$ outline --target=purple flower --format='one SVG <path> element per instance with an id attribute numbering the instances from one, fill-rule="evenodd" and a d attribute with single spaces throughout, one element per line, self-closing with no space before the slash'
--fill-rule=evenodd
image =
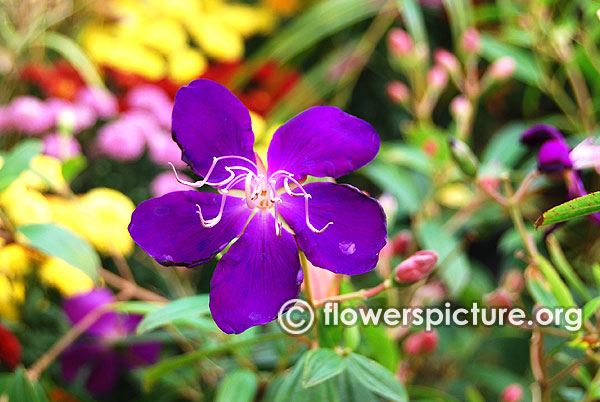
<path id="1" fill-rule="evenodd" d="M 174 192 L 143 202 L 133 213 L 129 231 L 136 243 L 163 265 L 198 266 L 210 260 L 237 238 L 219 262 L 211 282 L 210 307 L 214 320 L 225 333 L 240 333 L 253 326 L 265 324 L 275 319 L 284 303 L 298 296 L 303 278 L 298 251 L 299 246 L 313 265 L 338 273 L 352 275 L 364 273 L 374 268 L 386 237 L 385 215 L 379 203 L 354 187 L 326 182 L 303 184 L 307 176 L 338 178 L 370 162 L 379 150 L 379 136 L 369 124 L 334 107 L 313 107 L 299 114 L 277 130 L 268 150 L 268 170 L 253 151 L 254 138 L 249 111 L 225 87 L 208 80 L 197 80 L 178 90 L 173 111 L 173 137 L 182 149 L 183 158 L 203 180 L 194 183 L 179 181 L 196 188 L 208 185 L 218 190 L 219 194 L 193 191 Z M 282 218 L 295 234 L 283 227 Z"/>
<path id="2" fill-rule="evenodd" d="M 126 99 L 127 105 L 132 109 L 136 109 L 145 111 L 151 113 L 163 128 L 171 130 L 171 114 L 173 106 L 173 103 L 165 91 L 158 87 L 151 85 L 144 85 L 135 88 L 128 92 Z"/>
<path id="3" fill-rule="evenodd" d="M 571 150 L 560 131 L 551 125 L 546 124 L 542 124 L 531 127 L 521 135 L 521 142 L 533 148 L 540 146 L 537 156 L 538 162 L 538 168 L 541 172 L 550 173 L 562 173 L 567 184 L 570 199 L 583 196 L 587 194 L 580 177 L 578 170 L 595 167 L 593 168 L 599 169 L 600 165 L 600 146 L 595 145 L 592 139 L 587 139 Z M 595 223 L 600 224 L 600 213 L 588 215 L 589 219 Z"/>
<path id="4" fill-rule="evenodd" d="M 61 360 L 62 372 L 66 381 L 72 382 L 81 374 L 86 376 L 86 387 L 91 393 L 102 394 L 111 391 L 117 382 L 120 368 L 132 369 L 157 362 L 160 349 L 160 345 L 156 343 L 143 343 L 131 344 L 117 350 L 117 344 L 130 334 L 134 333 L 142 317 L 135 315 L 125 315 L 110 311 L 104 314 L 86 331 L 88 338 L 72 346 L 63 353 Z M 64 310 L 71 322 L 75 325 L 94 310 L 115 301 L 113 295 L 107 289 L 97 289 L 87 293 L 79 295 L 65 301 Z"/>
<path id="5" fill-rule="evenodd" d="M 66 137 L 56 133 L 46 135 L 43 140 L 44 154 L 54 157 L 61 160 L 66 160 L 78 155 L 81 153 L 81 148 L 79 143 L 74 137 Z"/>
<path id="6" fill-rule="evenodd" d="M 77 93 L 76 98 L 77 103 L 84 105 L 94 110 L 97 115 L 105 120 L 114 116 L 118 113 L 118 102 L 114 95 L 109 91 L 100 87 L 84 87 Z"/>
<path id="7" fill-rule="evenodd" d="M 30 135 L 38 135 L 43 133 L 53 127 L 54 123 L 54 116 L 44 102 L 37 98 L 30 96 L 22 96 L 14 99 L 11 103 L 8 110 L 11 127 Z"/>

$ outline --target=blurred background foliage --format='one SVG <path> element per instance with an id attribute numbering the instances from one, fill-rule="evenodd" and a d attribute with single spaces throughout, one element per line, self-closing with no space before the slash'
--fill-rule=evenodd
<path id="1" fill-rule="evenodd" d="M 0 120 L 2 168 L 0 172 L 0 368 L 0 401 L 164 401 L 197 400 L 240 401 L 321 400 L 342 401 L 401 400 L 441 401 L 600 400 L 598 325 L 600 266 L 599 226 L 581 217 L 556 226 L 534 229 L 534 222 L 544 211 L 569 199 L 565 174 L 541 174 L 534 153 L 519 141 L 524 129 L 543 122 L 559 128 L 572 148 L 589 137 L 595 169 L 579 172 L 589 191 L 600 189 L 597 117 L 600 106 L 599 4 L 589 0 L 274 0 L 252 1 L 198 0 L 0 0 Z M 161 267 L 133 243 L 127 229 L 134 206 L 151 197 L 184 188 L 175 181 L 167 162 L 192 178 L 170 136 L 170 113 L 177 88 L 200 76 L 227 85 L 251 111 L 259 155 L 264 152 L 275 129 L 300 111 L 317 104 L 335 105 L 375 126 L 383 142 L 374 162 L 339 181 L 358 186 L 380 200 L 387 214 L 389 238 L 376 271 L 356 277 L 328 277 L 314 267 L 315 287 L 323 289 L 320 298 L 343 295 L 374 286 L 394 275 L 394 267 L 419 249 L 435 250 L 440 257 L 432 275 L 407 288 L 392 288 L 367 300 L 350 300 L 350 305 L 389 306 L 442 306 L 447 300 L 453 309 L 475 302 L 496 307 L 564 306 L 565 299 L 585 308 L 586 326 L 575 334 L 558 327 L 547 331 L 507 327 L 440 327 L 430 339 L 419 328 L 321 328 L 305 337 L 287 337 L 274 322 L 231 337 L 220 332 L 209 316 L 207 293 L 215 261 L 193 270 Z M 119 367 L 118 379 L 107 392 L 93 393 L 86 382 L 93 366 L 69 382 L 61 369 L 61 342 L 73 335 L 94 338 L 64 316 L 63 300 L 98 287 L 109 287 L 117 296 L 110 306 L 120 313 L 145 316 L 137 330 L 106 343 L 120 353 L 132 344 L 160 342 L 160 359 L 141 368 Z"/>

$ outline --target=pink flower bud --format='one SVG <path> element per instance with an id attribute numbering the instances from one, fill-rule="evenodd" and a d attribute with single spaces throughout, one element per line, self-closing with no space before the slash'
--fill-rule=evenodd
<path id="1" fill-rule="evenodd" d="M 516 66 L 516 61 L 512 57 L 508 56 L 504 56 L 495 61 L 490 67 L 489 72 L 491 78 L 498 80 L 503 80 L 507 79 L 512 76 L 515 70 Z"/>
<path id="2" fill-rule="evenodd" d="M 484 301 L 487 306 L 495 308 L 510 308 L 512 304 L 512 298 L 509 292 L 504 289 L 498 289 L 484 296 Z"/>
<path id="3" fill-rule="evenodd" d="M 448 82 L 448 75 L 446 71 L 443 66 L 439 65 L 434 65 L 429 71 L 427 75 L 427 82 L 433 89 L 438 90 L 445 88 Z"/>
<path id="4" fill-rule="evenodd" d="M 438 259 L 438 254 L 434 251 L 428 250 L 424 250 L 416 253 L 409 257 L 397 266 L 395 273 L 395 278 L 398 283 L 405 284 L 412 284 L 426 277 L 433 269 Z"/>
<path id="5" fill-rule="evenodd" d="M 520 293 L 523 289 L 525 285 L 525 281 L 523 275 L 521 271 L 517 269 L 509 269 L 504 275 L 501 281 L 503 287 L 509 292 L 516 293 Z"/>
<path id="6" fill-rule="evenodd" d="M 504 389 L 501 395 L 501 402 L 521 402 L 523 395 L 523 390 L 519 384 L 511 384 Z"/>
<path id="7" fill-rule="evenodd" d="M 439 48 L 434 53 L 434 61 L 438 64 L 445 68 L 448 72 L 453 73 L 457 72 L 460 67 L 458 60 L 452 53 L 445 49 Z"/>
<path id="8" fill-rule="evenodd" d="M 397 104 L 403 103 L 403 102 L 407 101 L 410 95 L 408 87 L 400 81 L 392 81 L 387 84 L 386 89 L 386 93 L 388 98 L 393 102 Z"/>
<path id="9" fill-rule="evenodd" d="M 411 37 L 408 33 L 401 29 L 395 28 L 390 31 L 388 35 L 388 47 L 391 53 L 395 56 L 403 56 L 409 53 L 413 50 L 414 45 L 413 41 Z"/>
<path id="10" fill-rule="evenodd" d="M 470 102 L 465 96 L 459 95 L 452 100 L 450 106 L 450 110 L 452 114 L 455 118 L 468 116 L 472 112 L 472 107 Z"/>
<path id="11" fill-rule="evenodd" d="M 422 353 L 429 353 L 433 352 L 436 348 L 439 340 L 439 336 L 435 330 L 429 331 L 423 331 L 411 334 L 407 337 L 402 346 L 405 354 L 410 356 L 414 356 L 418 355 Z"/>
<path id="12" fill-rule="evenodd" d="M 414 246 L 414 239 L 411 231 L 407 229 L 402 230 L 392 237 L 392 244 L 393 250 L 395 255 L 405 256 L 406 255 L 413 250 Z"/>
<path id="13" fill-rule="evenodd" d="M 470 53 L 475 53 L 473 54 L 479 53 L 481 47 L 481 43 L 479 34 L 476 29 L 471 27 L 466 29 L 463 35 L 462 40 L 462 45 L 465 50 Z"/>

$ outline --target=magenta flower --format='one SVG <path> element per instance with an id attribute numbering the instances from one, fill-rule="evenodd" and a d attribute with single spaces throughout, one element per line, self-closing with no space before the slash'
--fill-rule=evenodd
<path id="1" fill-rule="evenodd" d="M 151 113 L 163 128 L 171 130 L 171 114 L 173 103 L 165 91 L 156 86 L 150 85 L 144 85 L 135 88 L 128 92 L 126 99 L 127 105 L 132 109 L 145 111 Z"/>
<path id="2" fill-rule="evenodd" d="M 160 345 L 156 343 L 139 343 L 127 345 L 123 347 L 118 344 L 127 336 L 134 333 L 143 316 L 127 315 L 109 311 L 100 317 L 85 333 L 89 336 L 80 342 L 73 345 L 63 353 L 61 361 L 62 372 L 66 381 L 73 382 L 80 374 L 86 376 L 86 387 L 91 393 L 102 394 L 111 391 L 116 384 L 120 369 L 124 368 L 131 369 L 154 363 L 158 360 Z M 97 308 L 107 305 L 115 301 L 111 292 L 105 289 L 97 289 L 90 292 L 76 296 L 65 301 L 64 310 L 71 322 L 75 325 Z"/>
<path id="3" fill-rule="evenodd" d="M 83 130 L 90 128 L 95 124 L 97 116 L 93 109 L 83 104 L 73 103 L 60 98 L 51 98 L 46 101 L 46 105 L 48 112 L 52 117 L 53 125 L 59 125 L 62 120 L 67 121 L 72 124 L 73 133 L 78 133 Z"/>
<path id="4" fill-rule="evenodd" d="M 53 133 L 45 136 L 43 139 L 44 154 L 62 160 L 66 160 L 81 154 L 81 148 L 79 142 L 75 138 L 62 136 L 61 134 Z"/>
<path id="5" fill-rule="evenodd" d="M 92 109 L 98 117 L 105 119 L 115 116 L 118 112 L 118 102 L 115 96 L 109 91 L 100 87 L 85 87 L 78 91 L 76 98 L 76 102 Z"/>
<path id="6" fill-rule="evenodd" d="M 178 182 L 173 176 L 171 172 L 163 172 L 154 178 L 151 184 L 151 192 L 155 197 L 159 197 L 166 194 L 177 191 L 187 190 L 189 188 L 184 185 Z M 179 178 L 187 181 L 192 179 L 184 175 L 180 174 Z"/>
<path id="7" fill-rule="evenodd" d="M 219 262 L 211 282 L 210 307 L 214 320 L 225 333 L 240 333 L 250 327 L 267 323 L 274 319 L 285 302 L 298 296 L 303 278 L 298 251 L 299 246 L 314 265 L 338 273 L 354 275 L 374 269 L 386 237 L 385 215 L 379 203 L 354 187 L 326 182 L 303 184 L 307 176 L 338 178 L 370 162 L 379 150 L 379 136 L 369 124 L 334 107 L 313 107 L 299 114 L 277 130 L 268 150 L 268 169 L 253 151 L 254 138 L 249 111 L 225 87 L 208 80 L 196 80 L 177 92 L 172 117 L 173 137 L 182 149 L 183 158 L 203 180 L 193 183 L 180 181 L 197 188 L 207 185 L 218 190 L 219 194 L 193 191 L 174 192 L 143 202 L 133 213 L 129 231 L 136 243 L 163 265 L 182 265 L 193 267 L 206 263 L 237 238 Z M 294 235 L 283 226 L 282 219 L 294 231 Z"/>
<path id="8" fill-rule="evenodd" d="M 45 102 L 37 98 L 30 96 L 21 96 L 14 99 L 10 104 L 8 108 L 9 119 L 11 127 L 26 134 L 33 135 L 38 135 L 43 133 L 53 127 L 54 123 L 54 117 Z"/>
<path id="9" fill-rule="evenodd" d="M 109 123 L 105 125 L 99 130 L 96 142 L 97 151 L 102 154 L 107 155 L 117 160 L 126 161 L 134 160 L 141 156 L 146 145 L 145 134 L 148 130 L 158 130 L 157 126 L 151 116 L 145 113 L 136 113 L 134 114 L 126 114 L 118 120 Z"/>
<path id="10" fill-rule="evenodd" d="M 585 189 L 579 173 L 579 170 L 595 167 L 597 170 L 600 165 L 600 159 L 596 158 L 600 155 L 600 147 L 596 145 L 589 139 L 585 140 L 580 144 L 571 150 L 560 131 L 551 125 L 545 124 L 540 124 L 532 127 L 525 131 L 521 137 L 521 142 L 533 148 L 540 146 L 537 156 L 538 162 L 538 170 L 545 173 L 559 173 L 563 175 L 566 182 L 569 195 L 570 198 L 577 198 L 588 194 Z M 588 219 L 595 223 L 600 224 L 600 213 L 588 215 Z"/>

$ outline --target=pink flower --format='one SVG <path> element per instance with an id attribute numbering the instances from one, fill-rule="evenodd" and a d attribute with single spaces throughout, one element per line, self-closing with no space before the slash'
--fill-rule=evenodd
<path id="1" fill-rule="evenodd" d="M 395 273 L 395 278 L 398 283 L 405 284 L 411 284 L 427 277 L 434 267 L 438 259 L 438 254 L 434 251 L 428 250 L 424 250 L 416 253 L 409 257 L 397 266 Z"/>
<path id="2" fill-rule="evenodd" d="M 114 116 L 118 113 L 118 103 L 116 97 L 109 91 L 100 87 L 84 87 L 76 94 L 76 102 L 86 106 L 94 110 L 97 115 L 103 119 L 107 119 Z"/>
<path id="3" fill-rule="evenodd" d="M 454 98 L 451 102 L 450 106 L 450 110 L 453 116 L 456 118 L 468 116 L 472 112 L 472 107 L 470 102 L 464 95 L 459 95 Z"/>
<path id="4" fill-rule="evenodd" d="M 436 348 L 439 340 L 439 337 L 436 330 L 429 331 L 423 331 L 414 333 L 408 336 L 405 340 L 402 346 L 405 354 L 411 356 L 416 356 L 423 353 L 429 353 L 433 352 Z"/>
<path id="5" fill-rule="evenodd" d="M 149 155 L 151 160 L 158 165 L 167 165 L 170 161 L 176 167 L 181 168 L 187 166 L 181 159 L 182 153 L 180 148 L 172 139 L 170 134 L 161 129 L 151 132 L 144 133 L 149 149 Z"/>
<path id="6" fill-rule="evenodd" d="M 12 129 L 12 124 L 9 107 L 7 106 L 0 106 L 0 133 L 6 132 Z"/>
<path id="7" fill-rule="evenodd" d="M 51 98 L 46 102 L 49 112 L 52 116 L 53 124 L 57 126 L 64 124 L 71 128 L 74 133 L 78 133 L 93 126 L 96 121 L 96 114 L 93 109 L 83 104 L 72 103 L 60 98 Z"/>
<path id="8" fill-rule="evenodd" d="M 480 36 L 478 32 L 475 28 L 470 27 L 466 29 L 463 35 L 462 40 L 462 45 L 467 52 L 472 53 L 479 53 L 481 46 Z"/>
<path id="9" fill-rule="evenodd" d="M 99 130 L 96 145 L 99 152 L 103 154 L 122 161 L 127 161 L 137 159 L 143 153 L 145 144 L 145 137 L 143 132 L 135 120 L 125 118 L 105 125 Z"/>
<path id="10" fill-rule="evenodd" d="M 189 190 L 189 187 L 185 185 L 178 182 L 172 172 L 168 171 L 160 174 L 152 181 L 151 186 L 151 191 L 154 197 L 159 197 L 168 193 L 176 191 L 182 191 Z M 188 181 L 193 181 L 187 176 L 178 172 L 180 179 Z"/>
<path id="11" fill-rule="evenodd" d="M 501 395 L 501 402 L 520 402 L 523 396 L 523 392 L 522 387 L 518 384 L 511 384 L 504 389 Z"/>
<path id="12" fill-rule="evenodd" d="M 11 103 L 8 110 L 11 126 L 17 130 L 32 135 L 38 135 L 50 129 L 54 124 L 53 116 L 45 103 L 39 99 L 31 96 L 21 96 L 14 99 Z"/>
<path id="13" fill-rule="evenodd" d="M 165 91 L 158 87 L 150 85 L 144 85 L 135 88 L 128 92 L 126 98 L 126 102 L 129 107 L 134 110 L 136 109 L 145 111 L 151 113 L 162 127 L 169 130 L 171 129 L 171 115 L 173 107 L 173 103 Z"/>
<path id="14" fill-rule="evenodd" d="M 327 270 L 316 267 L 311 263 L 307 261 L 309 273 L 310 273 L 312 282 L 311 281 L 313 297 L 317 300 L 321 300 L 338 295 L 338 289 L 334 286 L 336 277 L 340 277 L 342 276 Z M 304 289 L 304 282 L 301 288 Z"/>
<path id="15" fill-rule="evenodd" d="M 81 153 L 81 148 L 79 142 L 75 138 L 62 136 L 56 132 L 48 135 L 43 138 L 44 154 L 63 160 L 66 160 L 78 155 Z"/>
<path id="16" fill-rule="evenodd" d="M 448 72 L 452 73 L 456 73 L 460 69 L 460 65 L 457 58 L 450 52 L 448 50 L 439 48 L 434 53 L 434 61 L 438 64 L 444 67 Z"/>
<path id="17" fill-rule="evenodd" d="M 427 75 L 427 82 L 433 89 L 437 90 L 441 90 L 447 86 L 448 80 L 448 75 L 446 71 L 443 66 L 439 65 L 434 65 L 429 71 Z"/>
<path id="18" fill-rule="evenodd" d="M 412 51 L 414 46 L 413 40 L 409 34 L 403 30 L 398 28 L 390 30 L 388 36 L 388 47 L 393 56 L 402 56 L 406 55 Z"/>
<path id="19" fill-rule="evenodd" d="M 493 62 L 489 69 L 489 73 L 491 78 L 498 80 L 504 80 L 510 78 L 513 74 L 516 68 L 516 61 L 511 56 L 505 56 L 500 58 Z"/>
<path id="20" fill-rule="evenodd" d="M 388 99 L 397 104 L 403 103 L 408 100 L 409 96 L 410 96 L 408 87 L 400 81 L 392 81 L 387 84 L 386 88 L 386 92 Z"/>

